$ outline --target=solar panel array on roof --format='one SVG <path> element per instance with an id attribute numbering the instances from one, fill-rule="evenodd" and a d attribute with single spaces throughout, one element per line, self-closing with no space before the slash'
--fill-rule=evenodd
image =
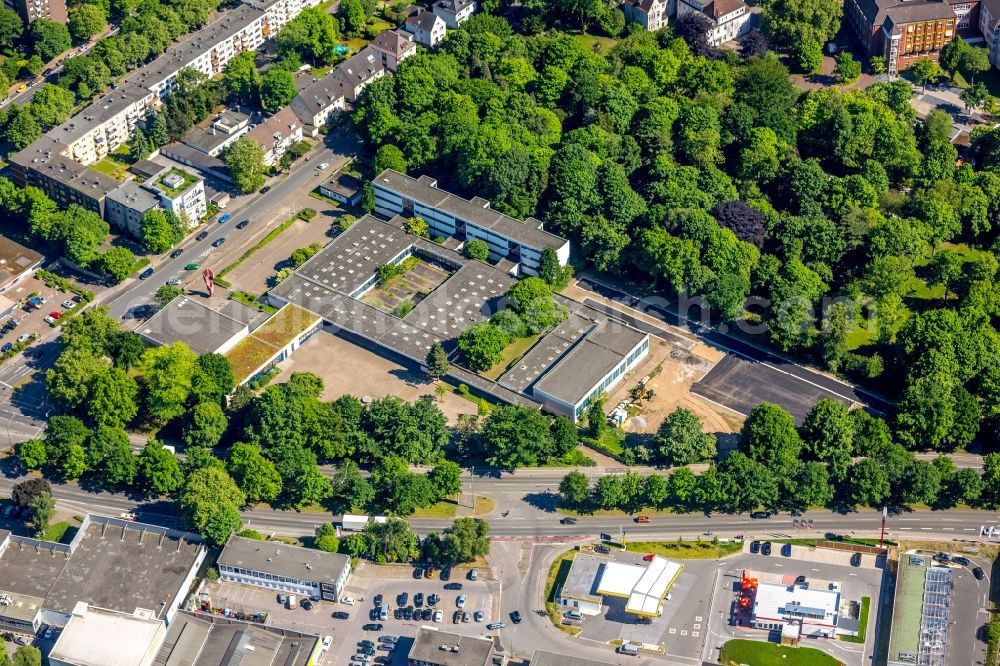
<path id="1" fill-rule="evenodd" d="M 928 568 L 925 579 L 920 622 L 920 633 L 916 665 L 921 666 L 944 666 L 947 662 L 947 639 L 950 616 L 951 597 L 953 591 L 952 572 L 949 567 L 934 567 Z"/>

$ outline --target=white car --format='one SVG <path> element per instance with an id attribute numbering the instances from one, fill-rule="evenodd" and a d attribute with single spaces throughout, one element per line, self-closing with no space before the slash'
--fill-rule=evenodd
<path id="1" fill-rule="evenodd" d="M 69 300 L 62 302 L 61 307 L 65 309 L 70 309 L 74 307 L 75 305 L 73 301 Z"/>
<path id="2" fill-rule="evenodd" d="M 17 338 L 17 343 L 21 343 L 25 342 L 30 339 L 31 336 L 28 334 L 23 334 Z"/>
<path id="3" fill-rule="evenodd" d="M 332 644 L 332 640 L 333 640 L 332 636 L 328 635 L 323 638 L 321 649 L 323 651 L 328 651 Z"/>
<path id="4" fill-rule="evenodd" d="M 45 630 L 44 635 L 44 639 L 47 640 L 51 638 L 53 633 L 53 628 L 49 627 Z"/>
<path id="5" fill-rule="evenodd" d="M 44 317 L 44 321 L 51 326 L 54 326 L 56 321 L 53 317 L 49 316 L 45 316 L 47 317 Z"/>
<path id="6" fill-rule="evenodd" d="M 165 284 L 169 286 L 175 286 L 180 285 L 181 281 L 182 280 L 178 277 L 173 277 L 168 280 L 167 280 Z"/>
<path id="7" fill-rule="evenodd" d="M 441 610 L 436 610 L 433 615 L 433 621 L 439 623 L 443 622 L 443 611 Z"/>
<path id="8" fill-rule="evenodd" d="M 317 165 L 316 169 L 321 171 L 326 169 L 329 167 L 329 163 L 325 162 L 321 163 L 322 164 Z"/>
<path id="9" fill-rule="evenodd" d="M 341 603 L 343 603 L 349 605 L 353 605 L 357 602 L 356 601 L 353 597 L 348 596 L 341 599 Z"/>
<path id="10" fill-rule="evenodd" d="M 465 607 L 466 601 L 467 600 L 466 595 L 459 595 L 456 602 L 457 608 L 461 609 Z"/>

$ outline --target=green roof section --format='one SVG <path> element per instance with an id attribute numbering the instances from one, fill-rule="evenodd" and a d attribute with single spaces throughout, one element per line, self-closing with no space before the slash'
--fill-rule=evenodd
<path id="1" fill-rule="evenodd" d="M 156 186 L 163 191 L 171 198 L 177 197 L 200 179 L 192 174 L 177 167 L 173 167 L 156 179 Z"/>
<path id="2" fill-rule="evenodd" d="M 281 350 L 318 322 L 320 318 L 304 309 L 293 304 L 288 304 L 225 354 L 230 363 L 235 381 L 238 385 L 243 382 L 272 358 Z"/>

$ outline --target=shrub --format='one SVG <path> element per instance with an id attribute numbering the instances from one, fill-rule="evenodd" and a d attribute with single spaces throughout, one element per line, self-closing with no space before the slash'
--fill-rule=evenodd
<path id="1" fill-rule="evenodd" d="M 466 257 L 484 262 L 488 260 L 489 252 L 489 248 L 486 242 L 479 239 L 475 239 L 465 243 L 463 250 Z"/>

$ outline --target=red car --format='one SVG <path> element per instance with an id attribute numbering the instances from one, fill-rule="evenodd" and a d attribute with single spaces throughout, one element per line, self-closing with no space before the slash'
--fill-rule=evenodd
<path id="1" fill-rule="evenodd" d="M 654 555 L 655 554 L 651 553 L 644 556 L 643 560 L 647 562 L 651 562 L 654 558 Z"/>
<path id="2" fill-rule="evenodd" d="M 50 316 L 54 319 L 60 319 L 63 315 L 63 313 L 59 311 L 54 311 L 49 313 L 49 317 Z"/>

